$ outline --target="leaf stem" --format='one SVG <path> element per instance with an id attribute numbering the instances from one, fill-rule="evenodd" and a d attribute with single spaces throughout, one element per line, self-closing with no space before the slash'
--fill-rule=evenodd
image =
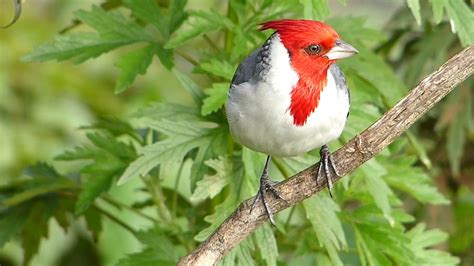
<path id="1" fill-rule="evenodd" d="M 175 49 L 175 53 L 177 54 L 187 61 L 193 65 L 199 65 L 199 61 L 195 59 L 190 55 L 178 49 Z"/>
<path id="2" fill-rule="evenodd" d="M 159 223 L 160 222 L 153 217 L 146 214 L 130 206 L 115 199 L 109 195 L 107 194 L 103 194 L 101 197 L 103 200 L 119 209 L 125 209 L 138 215 L 156 224 L 157 223 Z"/>
<path id="3" fill-rule="evenodd" d="M 96 204 L 95 203 L 91 206 L 108 218 L 122 227 L 127 230 L 134 235 L 136 235 L 138 232 L 132 227 L 123 221 L 118 218 L 108 211 L 100 207 Z"/>
<path id="4" fill-rule="evenodd" d="M 158 182 L 153 182 L 153 178 L 149 177 L 149 178 L 142 177 L 143 182 L 146 184 L 154 202 L 157 207 L 159 216 L 168 224 L 172 224 L 173 222 L 172 216 L 169 210 L 165 204 L 164 205 L 165 198 L 161 189 L 161 187 Z"/>

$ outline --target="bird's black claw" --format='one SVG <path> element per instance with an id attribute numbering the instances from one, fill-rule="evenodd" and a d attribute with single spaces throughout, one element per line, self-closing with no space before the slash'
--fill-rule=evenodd
<path id="1" fill-rule="evenodd" d="M 334 161 L 330 152 L 327 146 L 328 145 L 323 145 L 320 150 L 320 157 L 321 157 L 316 181 L 319 183 L 323 177 L 326 179 L 326 183 L 328 188 L 329 194 L 332 199 L 332 191 L 333 187 L 332 176 L 335 175 L 340 178 L 340 175 L 335 167 Z"/>
<path id="2" fill-rule="evenodd" d="M 275 197 L 279 199 L 284 200 L 281 196 L 279 192 L 274 188 L 274 183 L 267 178 L 269 177 L 265 175 L 260 178 L 260 187 L 256 196 L 251 206 L 250 213 L 254 208 L 258 199 L 261 199 L 266 212 L 269 219 L 272 224 L 272 225 L 276 226 L 275 220 L 273 218 L 273 214 L 267 202 L 265 194 L 266 191 L 270 191 Z"/>

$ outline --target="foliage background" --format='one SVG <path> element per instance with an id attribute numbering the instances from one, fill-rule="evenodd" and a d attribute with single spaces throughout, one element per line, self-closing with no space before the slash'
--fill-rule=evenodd
<path id="1" fill-rule="evenodd" d="M 342 37 L 361 51 L 359 56 L 340 62 L 351 88 L 352 104 L 348 124 L 340 141 L 331 145 L 332 151 L 372 123 L 422 78 L 463 47 L 474 42 L 472 2 L 451 0 L 439 1 L 266 1 L 132 1 L 25 1 L 21 20 L 0 35 L 0 265 L 140 265 L 173 264 L 206 237 L 242 200 L 254 195 L 264 156 L 240 147 L 229 135 L 222 106 L 234 70 L 240 60 L 269 35 L 256 30 L 259 22 L 282 17 L 323 19 L 336 28 Z M 223 264 L 291 264 L 306 265 L 349 264 L 353 265 L 408 264 L 455 264 L 472 265 L 474 261 L 472 218 L 474 214 L 474 130 L 471 77 L 388 149 L 337 184 L 334 200 L 323 193 L 277 216 L 278 229 L 265 225 L 238 247 L 224 260 Z M 276 180 L 289 176 L 318 160 L 316 152 L 300 158 L 276 159 L 270 175 Z M 0 21 L 5 24 L 13 10 L 10 1 L 0 0 Z M 118 179 L 127 184 L 117 186 Z"/>

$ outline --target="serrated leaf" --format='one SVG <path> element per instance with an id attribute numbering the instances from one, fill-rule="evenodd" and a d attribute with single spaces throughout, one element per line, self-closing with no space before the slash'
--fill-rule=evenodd
<path id="1" fill-rule="evenodd" d="M 18 206 L 18 207 L 7 209 L 9 210 L 0 212 L 0 249 L 12 238 L 21 232 L 28 218 L 29 210 L 24 206 Z"/>
<path id="2" fill-rule="evenodd" d="M 154 229 L 143 232 L 140 232 L 136 234 L 137 239 L 148 247 L 152 248 L 155 252 L 162 255 L 162 259 L 173 262 L 179 260 L 179 255 L 176 251 L 176 249 L 173 244 L 171 240 L 162 232 L 158 229 Z"/>
<path id="3" fill-rule="evenodd" d="M 148 45 L 148 46 L 135 50 L 121 57 L 116 64 L 116 65 L 121 71 L 115 87 L 115 93 L 120 93 L 126 90 L 134 81 L 136 77 L 140 74 L 142 75 L 145 74 L 152 61 L 154 55 L 157 50 L 157 45 Z"/>
<path id="4" fill-rule="evenodd" d="M 390 186 L 399 189 L 408 193 L 421 202 L 435 204 L 448 204 L 449 202 L 436 188 L 432 183 L 431 178 L 419 168 L 413 166 L 415 160 L 411 157 L 402 157 L 404 158 L 391 159 L 383 164 L 387 169 L 387 174 L 384 178 Z"/>
<path id="5" fill-rule="evenodd" d="M 230 159 L 224 157 L 220 157 L 217 159 L 208 160 L 204 163 L 216 171 L 214 175 L 205 175 L 203 179 L 197 182 L 196 187 L 191 197 L 191 201 L 195 202 L 199 202 L 207 198 L 213 199 L 230 181 L 232 173 L 232 164 Z"/>
<path id="6" fill-rule="evenodd" d="M 77 18 L 86 24 L 97 30 L 102 37 L 105 38 L 124 39 L 133 42 L 141 41 L 152 42 L 156 41 L 152 34 L 147 31 L 142 27 L 132 20 L 124 17 L 119 11 L 106 11 L 97 6 L 93 6 L 91 10 L 89 11 L 80 10 L 75 12 Z"/>
<path id="7" fill-rule="evenodd" d="M 364 163 L 360 168 L 363 173 L 364 173 L 366 186 L 368 191 L 372 197 L 376 205 L 381 209 L 385 217 L 392 226 L 395 222 L 391 214 L 391 207 L 389 201 L 389 197 L 394 194 L 382 178 L 382 176 L 386 174 L 387 170 L 374 158 Z"/>
<path id="8" fill-rule="evenodd" d="M 415 258 L 415 255 L 410 246 L 410 240 L 400 229 L 391 227 L 387 224 L 377 224 L 377 227 L 369 222 L 366 224 L 357 224 L 356 229 L 359 233 L 358 238 L 364 242 L 360 242 L 361 251 L 364 253 L 364 257 L 370 261 L 374 262 L 374 264 L 369 263 L 369 265 L 388 265 L 392 259 L 398 264 L 405 265 L 412 265 Z"/>
<path id="9" fill-rule="evenodd" d="M 204 33 L 218 30 L 223 28 L 227 28 L 229 29 L 233 26 L 233 22 L 228 18 L 220 14 L 215 11 L 208 12 L 200 11 L 196 11 L 191 13 L 191 15 L 186 22 L 187 29 L 181 29 L 176 32 L 168 41 L 165 45 L 165 48 L 170 49 L 178 47 L 182 45 L 188 41 Z"/>
<path id="10" fill-rule="evenodd" d="M 186 6 L 187 0 L 173 0 L 171 3 L 169 10 L 169 32 L 172 33 L 177 30 L 186 19 L 188 15 L 184 10 L 185 6 Z"/>
<path id="11" fill-rule="evenodd" d="M 168 36 L 168 32 L 166 26 L 164 22 L 164 16 L 162 11 L 158 4 L 155 0 L 125 0 L 124 3 L 132 12 L 135 16 L 141 20 L 146 22 L 156 27 L 160 31 L 163 36 Z"/>
<path id="12" fill-rule="evenodd" d="M 89 208 L 94 202 L 97 197 L 101 195 L 102 192 L 109 190 L 113 183 L 117 175 L 109 174 L 110 175 L 105 174 L 98 175 L 90 178 L 82 184 L 82 190 L 79 194 L 75 207 L 75 213 L 80 214 Z"/>
<path id="13" fill-rule="evenodd" d="M 129 255 L 125 258 L 120 260 L 115 266 L 134 266 L 138 265 L 143 266 L 157 266 L 155 265 L 171 266 L 176 265 L 176 261 L 172 261 L 166 260 L 166 257 L 161 254 L 157 253 L 154 249 L 148 248 L 140 252 L 134 253 Z"/>
<path id="14" fill-rule="evenodd" d="M 266 265 L 277 266 L 278 249 L 275 237 L 273 232 L 268 223 L 264 224 L 255 231 L 255 244 L 259 249 L 262 257 L 265 262 L 266 260 Z"/>
<path id="15" fill-rule="evenodd" d="M 215 59 L 211 59 L 210 61 L 206 62 L 203 63 L 199 65 L 199 68 L 212 75 L 224 78 L 230 81 L 234 75 L 235 69 L 230 63 L 226 61 L 222 61 Z"/>
<path id="16" fill-rule="evenodd" d="M 200 110 L 195 107 L 191 107 L 177 104 L 167 103 L 158 102 L 148 107 L 143 108 L 133 114 L 131 117 L 141 122 L 139 126 L 148 126 L 151 124 L 153 124 L 155 128 L 159 128 L 159 124 L 162 119 L 166 119 L 172 116 L 174 119 L 192 122 L 201 122 L 205 120 L 200 114 Z"/>
<path id="17" fill-rule="evenodd" d="M 230 193 L 224 201 L 215 207 L 214 213 L 205 217 L 204 220 L 210 224 L 208 227 L 200 231 L 194 238 L 197 241 L 201 242 L 207 239 L 215 230 L 234 210 L 238 203 L 238 198 L 236 193 Z"/>
<path id="18" fill-rule="evenodd" d="M 119 184 L 123 184 L 132 178 L 142 175 L 146 175 L 149 171 L 163 162 L 169 160 L 181 160 L 190 151 L 197 148 L 205 148 L 209 146 L 213 146 L 215 141 L 220 142 L 223 140 L 223 132 L 221 128 L 213 128 L 208 125 L 202 125 L 190 123 L 186 121 L 177 121 L 161 120 L 160 127 L 156 129 L 167 135 L 172 137 L 166 139 L 142 148 L 140 152 L 142 155 L 129 165 L 118 181 Z"/>
<path id="19" fill-rule="evenodd" d="M 137 133 L 133 127 L 127 122 L 117 118 L 113 117 L 100 117 L 98 121 L 90 125 L 86 126 L 81 126 L 80 129 L 97 129 L 104 130 L 113 136 L 117 137 L 125 135 L 128 135 L 137 139 L 141 140 L 140 136 Z"/>
<path id="20" fill-rule="evenodd" d="M 52 43 L 44 44 L 34 49 L 34 50 L 22 57 L 22 60 L 27 62 L 32 61 L 43 61 L 54 60 L 61 61 L 70 59 L 74 59 L 74 63 L 81 63 L 91 58 L 94 58 L 104 53 L 124 45 L 130 44 L 132 41 L 127 39 L 113 38 L 103 38 L 95 33 L 75 33 L 71 34 L 56 36 Z"/>
<path id="21" fill-rule="evenodd" d="M 24 251 L 24 264 L 27 266 L 34 254 L 36 254 L 39 248 L 40 242 L 42 238 L 48 238 L 49 228 L 48 223 L 49 219 L 53 214 L 54 203 L 50 201 L 38 201 L 30 203 L 30 212 L 23 230 L 21 234 L 21 244 Z"/>
<path id="22" fill-rule="evenodd" d="M 214 83 L 211 88 L 205 90 L 205 94 L 209 96 L 203 100 L 203 104 L 201 109 L 201 113 L 204 117 L 205 116 L 214 112 L 215 112 L 222 107 L 225 103 L 227 99 L 227 96 L 229 88 L 229 84 L 227 83 Z"/>
<path id="23" fill-rule="evenodd" d="M 320 243 L 322 245 L 326 248 L 333 264 L 338 265 L 343 265 L 337 251 L 347 246 L 347 244 L 341 222 L 336 213 L 340 211 L 339 206 L 331 199 L 329 197 L 318 194 L 318 195 L 310 198 L 304 201 L 303 204 L 308 219 L 312 225 Z"/>
<path id="24" fill-rule="evenodd" d="M 37 177 L 35 181 L 35 185 L 30 189 L 19 192 L 8 198 L 0 200 L 0 206 L 11 207 L 32 199 L 39 196 L 60 190 L 69 189 L 73 189 L 77 187 L 77 185 L 69 179 L 61 177 L 53 179 L 49 178 L 45 178 Z"/>
<path id="25" fill-rule="evenodd" d="M 322 20 L 327 17 L 330 13 L 329 5 L 327 0 L 300 0 L 299 2 L 303 5 L 304 11 L 304 18 L 309 19 L 318 20 Z"/>
<path id="26" fill-rule="evenodd" d="M 176 77 L 183 87 L 192 97 L 195 102 L 199 105 L 201 104 L 202 99 L 204 95 L 202 91 L 197 84 L 186 75 L 182 73 L 175 68 L 174 68 L 172 72 Z"/>
<path id="27" fill-rule="evenodd" d="M 407 236 L 411 238 L 411 247 L 415 253 L 416 257 L 416 263 L 419 265 L 458 265 L 459 259 L 450 255 L 449 253 L 439 250 L 427 249 L 431 246 L 435 245 L 444 241 L 448 238 L 447 234 L 438 229 L 428 230 L 425 231 L 425 224 L 418 224 L 407 232 Z"/>
<path id="28" fill-rule="evenodd" d="M 418 25 L 421 25 L 421 18 L 420 5 L 419 0 L 407 0 L 408 7 L 409 7 L 413 14 L 413 15 L 415 18 Z"/>

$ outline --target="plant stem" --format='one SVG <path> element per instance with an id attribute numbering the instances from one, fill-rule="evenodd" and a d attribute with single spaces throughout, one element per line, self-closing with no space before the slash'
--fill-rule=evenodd
<path id="1" fill-rule="evenodd" d="M 195 59 L 190 55 L 178 49 L 175 49 L 176 54 L 177 54 L 187 61 L 193 65 L 199 65 L 199 61 Z"/>
<path id="2" fill-rule="evenodd" d="M 100 207 L 96 204 L 93 204 L 92 207 L 94 208 L 105 216 L 109 218 L 111 220 L 124 228 L 134 235 L 135 235 L 138 233 L 135 229 L 106 210 Z"/>
<path id="3" fill-rule="evenodd" d="M 112 205 L 118 208 L 118 209 L 122 208 L 134 213 L 144 218 L 149 220 L 154 223 L 158 223 L 158 222 L 155 218 L 144 213 L 115 199 L 109 195 L 105 194 L 104 193 L 101 197 L 103 200 Z"/>
<path id="4" fill-rule="evenodd" d="M 148 178 L 142 177 L 142 179 L 147 186 L 150 193 L 154 202 L 157 207 L 159 216 L 168 224 L 172 224 L 172 216 L 169 210 L 165 204 L 165 202 L 164 204 L 165 198 L 161 189 L 161 187 L 158 182 L 154 182 L 152 178 Z"/>

